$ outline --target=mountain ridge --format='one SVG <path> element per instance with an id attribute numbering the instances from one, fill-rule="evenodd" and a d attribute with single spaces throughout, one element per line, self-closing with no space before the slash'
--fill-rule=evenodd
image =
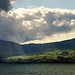
<path id="1" fill-rule="evenodd" d="M 45 51 L 48 50 L 46 51 L 59 50 L 66 50 L 70 49 L 75 50 L 75 38 L 74 38 L 70 40 L 66 40 L 59 42 L 48 43 L 42 44 L 29 44 L 21 45 L 22 49 L 23 49 L 24 53 L 30 53 L 41 52 L 45 50 Z"/>
<path id="2" fill-rule="evenodd" d="M 63 51 L 68 50 L 75 50 L 75 38 L 73 38 L 73 39 L 61 41 L 62 42 L 45 43 L 46 44 L 28 44 L 22 45 L 9 41 L 0 40 L 0 58 L 5 57 L 16 56 L 28 54 L 39 54 L 45 52 L 50 52 L 58 50 L 65 50 Z"/>

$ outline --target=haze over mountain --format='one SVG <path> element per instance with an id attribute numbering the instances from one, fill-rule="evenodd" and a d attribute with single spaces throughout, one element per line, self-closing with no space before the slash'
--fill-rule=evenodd
<path id="1" fill-rule="evenodd" d="M 13 56 L 24 55 L 24 54 L 20 45 L 16 43 L 13 42 L 0 40 L 0 58 Z"/>

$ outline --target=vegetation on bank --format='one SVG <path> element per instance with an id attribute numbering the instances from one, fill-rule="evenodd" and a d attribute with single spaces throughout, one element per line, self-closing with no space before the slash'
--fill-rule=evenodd
<path id="1" fill-rule="evenodd" d="M 75 50 L 64 50 L 66 51 L 62 50 L 57 50 L 53 52 L 46 52 L 42 54 L 35 55 L 27 56 L 16 56 L 4 58 L 2 61 L 4 62 L 13 63 L 44 63 L 57 62 L 64 62 L 62 63 L 70 62 L 72 63 L 73 62 L 74 64 L 75 60 Z"/>

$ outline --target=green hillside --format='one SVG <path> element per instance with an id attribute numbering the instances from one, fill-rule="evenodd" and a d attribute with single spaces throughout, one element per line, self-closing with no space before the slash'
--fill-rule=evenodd
<path id="1" fill-rule="evenodd" d="M 75 61 L 75 51 L 71 50 L 65 50 L 67 51 L 60 50 L 62 51 L 58 50 L 60 51 L 48 52 L 46 52 L 42 54 L 29 56 L 20 56 L 8 57 L 3 59 L 3 62 L 16 63 L 48 63 L 55 62 L 59 62 L 68 63 L 66 62 L 70 63 L 74 63 Z"/>
<path id="2" fill-rule="evenodd" d="M 22 45 L 15 43 L 7 41 L 0 41 L 0 58 L 1 58 L 0 62 L 4 62 L 17 63 L 42 63 L 57 62 L 70 62 L 74 63 L 75 61 L 75 39 L 70 39 L 72 40 L 67 40 L 59 42 L 50 43 L 42 44 L 28 44 Z"/>

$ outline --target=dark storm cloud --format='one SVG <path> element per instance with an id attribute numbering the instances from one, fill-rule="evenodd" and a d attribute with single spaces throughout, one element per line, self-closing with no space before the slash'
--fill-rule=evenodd
<path id="1" fill-rule="evenodd" d="M 12 7 L 11 2 L 19 1 L 17 0 L 0 0 L 0 11 L 3 10 L 5 10 L 7 13 Z"/>
<path id="2" fill-rule="evenodd" d="M 12 7 L 10 3 L 10 0 L 0 0 L 0 10 L 5 10 L 6 12 L 10 10 Z"/>

